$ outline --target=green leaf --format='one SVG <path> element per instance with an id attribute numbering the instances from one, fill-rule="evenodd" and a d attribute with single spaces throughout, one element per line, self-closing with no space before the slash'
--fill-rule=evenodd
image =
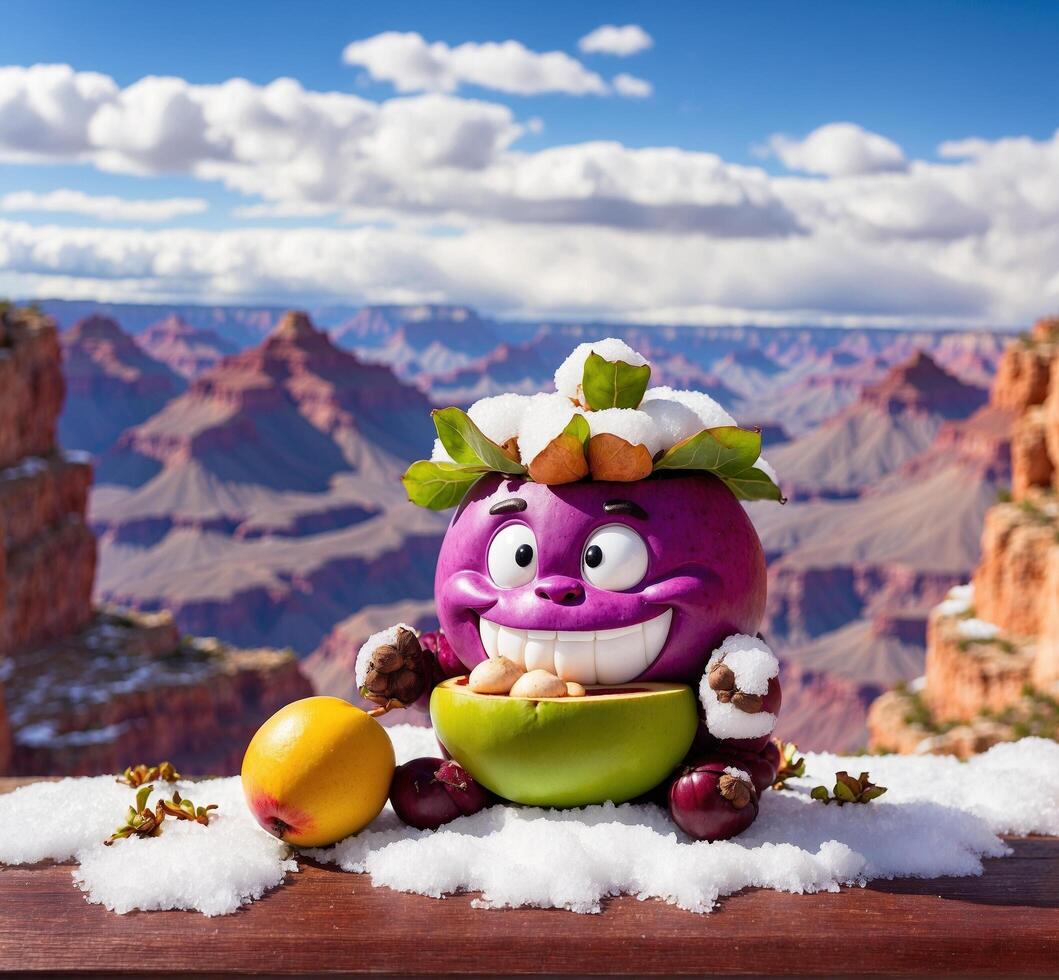
<path id="1" fill-rule="evenodd" d="M 604 410 L 610 408 L 637 408 L 642 400 L 651 374 L 650 365 L 635 366 L 623 361 L 608 361 L 592 351 L 586 360 L 582 380 L 582 389 L 585 402 L 591 410 Z"/>
<path id="2" fill-rule="evenodd" d="M 754 465 L 760 456 L 760 433 L 735 426 L 723 426 L 703 430 L 671 447 L 654 465 L 654 470 L 695 470 L 709 472 L 718 476 L 740 500 L 770 500 L 785 502 L 780 489 L 766 473 Z"/>
<path id="3" fill-rule="evenodd" d="M 866 803 L 877 798 L 882 795 L 887 791 L 886 787 L 873 786 L 863 791 L 861 795 L 862 801 Z"/>
<path id="4" fill-rule="evenodd" d="M 761 433 L 733 426 L 724 426 L 705 429 L 671 447 L 654 466 L 654 470 L 704 470 L 722 477 L 735 477 L 752 468 L 760 454 Z"/>
<path id="5" fill-rule="evenodd" d="M 141 787 L 138 791 L 135 798 L 136 802 L 136 810 L 141 811 L 143 810 L 150 795 L 153 790 L 153 785 L 149 784 Z"/>
<path id="6" fill-rule="evenodd" d="M 829 793 L 825 786 L 817 786 L 811 790 L 810 798 L 827 802 L 829 798 Z"/>
<path id="7" fill-rule="evenodd" d="M 454 407 L 432 411 L 433 419 L 441 442 L 455 463 L 485 468 L 490 471 L 513 475 L 523 475 L 526 471 L 525 466 L 507 456 L 500 447 L 486 436 L 466 413 Z"/>
<path id="8" fill-rule="evenodd" d="M 570 421 L 564 429 L 562 434 L 572 435 L 578 439 L 581 443 L 582 447 L 586 447 L 590 438 L 590 428 L 587 420 L 582 414 L 574 414 Z"/>
<path id="9" fill-rule="evenodd" d="M 836 782 L 834 789 L 834 796 L 838 799 L 844 802 L 854 802 L 856 797 L 853 791 L 845 784 L 841 782 Z"/>
<path id="10" fill-rule="evenodd" d="M 747 501 L 770 500 L 782 503 L 787 502 L 780 489 L 764 471 L 754 467 L 736 476 L 732 477 L 720 477 L 738 499 Z"/>
<path id="11" fill-rule="evenodd" d="M 402 482 L 412 503 L 433 510 L 442 510 L 458 505 L 470 489 L 488 470 L 484 467 L 475 467 L 454 463 L 427 461 L 414 462 L 403 475 Z"/>

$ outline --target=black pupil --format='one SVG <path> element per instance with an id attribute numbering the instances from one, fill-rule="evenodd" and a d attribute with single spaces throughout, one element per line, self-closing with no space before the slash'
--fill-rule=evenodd
<path id="1" fill-rule="evenodd" d="M 603 553 L 601 548 L 597 545 L 592 545 L 585 551 L 585 563 L 588 567 L 595 568 L 599 566 L 603 560 Z"/>
<path id="2" fill-rule="evenodd" d="M 515 556 L 516 564 L 524 568 L 530 565 L 533 558 L 533 547 L 527 544 L 522 544 L 516 549 Z"/>

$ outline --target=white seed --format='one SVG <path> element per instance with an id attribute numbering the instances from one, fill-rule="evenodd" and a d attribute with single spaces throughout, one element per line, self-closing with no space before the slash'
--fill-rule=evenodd
<path id="1" fill-rule="evenodd" d="M 567 681 L 566 686 L 567 696 L 572 697 L 584 697 L 586 694 L 586 689 L 579 683 L 572 681 Z"/>
<path id="2" fill-rule="evenodd" d="M 521 667 L 506 657 L 499 656 L 488 659 L 476 665 L 469 675 L 468 686 L 472 692 L 488 694 L 507 694 L 524 673 Z"/>
<path id="3" fill-rule="evenodd" d="M 530 699 L 551 698 L 558 698 L 567 696 L 567 684 L 548 671 L 541 669 L 535 669 L 522 675 L 510 689 L 510 696 Z"/>

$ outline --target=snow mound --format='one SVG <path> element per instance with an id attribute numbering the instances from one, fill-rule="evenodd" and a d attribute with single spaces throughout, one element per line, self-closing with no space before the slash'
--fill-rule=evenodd
<path id="1" fill-rule="evenodd" d="M 708 912 L 724 896 L 749 886 L 798 893 L 829 891 L 875 878 L 980 875 L 983 857 L 1000 857 L 1009 851 L 997 833 L 1059 834 L 1059 744 L 1037 738 L 995 747 L 967 763 L 937 756 L 852 758 L 821 754 L 806 755 L 808 778 L 792 781 L 790 790 L 762 793 L 759 820 L 736 840 L 710 844 L 693 842 L 678 831 L 661 808 L 650 805 L 601 805 L 566 811 L 498 805 L 433 832 L 408 829 L 388 807 L 367 830 L 330 848 L 309 851 L 306 855 L 350 871 L 371 873 L 373 884 L 437 897 L 465 890 L 481 893 L 475 904 L 486 907 L 536 906 L 597 913 L 608 896 L 623 894 L 659 899 L 691 911 Z M 73 878 L 89 900 L 121 913 L 137 909 L 195 909 L 207 915 L 230 913 L 282 883 L 297 866 L 285 847 L 258 827 L 245 806 L 239 777 L 176 785 L 195 802 L 220 804 L 208 827 L 166 819 L 159 838 L 121 840 L 108 849 L 101 843 L 117 824 L 135 792 L 107 776 L 30 785 L 0 798 L 0 864 L 78 859 Z M 835 770 L 858 772 L 864 767 L 889 793 L 867 806 L 825 806 L 809 798 L 811 786 L 832 783 Z M 400 724 L 389 729 L 399 761 L 439 753 L 432 730 Z M 174 788 L 158 783 L 156 794 Z"/>
<path id="2" fill-rule="evenodd" d="M 162 796 L 170 797 L 174 789 L 199 805 L 218 803 L 208 826 L 167 818 L 158 837 L 123 839 L 108 847 L 102 843 L 120 824 L 137 791 L 115 782 L 113 775 L 33 784 L 0 798 L 0 863 L 9 865 L 75 858 L 78 862 L 72 877 L 89 901 L 119 913 L 140 910 L 169 909 L 195 910 L 209 916 L 228 914 L 282 883 L 287 872 L 298 869 L 286 846 L 260 828 L 247 809 L 239 777 L 198 782 L 157 783 L 148 803 L 152 808 Z"/>
<path id="3" fill-rule="evenodd" d="M 636 367 L 642 366 L 648 363 L 646 359 L 622 340 L 615 338 L 607 338 L 596 342 L 584 343 L 577 346 L 556 371 L 554 377 L 556 391 L 567 398 L 580 401 L 580 388 L 584 372 L 584 366 L 591 352 L 610 362 L 621 361 Z"/>
<path id="4" fill-rule="evenodd" d="M 735 419 L 712 398 L 704 393 L 688 390 L 677 390 L 665 385 L 653 388 L 647 388 L 640 408 L 646 411 L 646 404 L 659 399 L 684 405 L 698 417 L 700 424 L 699 428 L 707 428 L 737 425 Z"/>
<path id="5" fill-rule="evenodd" d="M 530 464 L 543 449 L 566 428 L 575 414 L 585 414 L 581 408 L 572 404 L 569 399 L 561 395 L 544 393 L 530 396 L 521 420 L 518 433 L 518 445 L 521 458 L 526 465 Z"/>
<path id="6" fill-rule="evenodd" d="M 606 897 L 623 893 L 662 900 L 697 913 L 710 911 L 721 897 L 750 886 L 797 893 L 831 890 L 876 878 L 980 875 L 982 857 L 999 857 L 1009 852 L 997 833 L 1059 833 L 1059 745 L 1039 738 L 997 747 L 968 763 L 941 757 L 844 757 L 808 754 L 808 778 L 791 782 L 789 791 L 763 793 L 758 821 L 736 840 L 711 844 L 692 842 L 677 830 L 664 811 L 652 805 L 605 805 L 565 811 L 499 805 L 453 822 L 433 833 L 402 828 L 388 808 L 367 832 L 310 855 L 349 871 L 370 873 L 374 884 L 436 897 L 463 891 L 480 892 L 475 904 L 482 907 L 543 907 L 598 913 Z M 825 806 L 810 799 L 808 790 L 821 783 L 831 784 L 836 770 L 860 771 L 864 768 L 890 792 L 867 806 Z M 389 730 L 399 751 L 408 738 L 423 742 L 421 731 L 398 725 Z"/>
<path id="7" fill-rule="evenodd" d="M 469 407 L 467 414 L 488 439 L 499 445 L 518 435 L 522 420 L 532 396 L 509 393 L 499 395 L 482 398 Z M 451 457 L 438 438 L 435 442 L 431 460 L 441 462 L 452 462 Z"/>
<path id="8" fill-rule="evenodd" d="M 586 413 L 591 435 L 611 434 L 619 437 L 634 446 L 643 444 L 652 456 L 664 448 L 668 448 L 654 420 L 649 414 L 634 409 L 618 408 L 612 408 Z"/>

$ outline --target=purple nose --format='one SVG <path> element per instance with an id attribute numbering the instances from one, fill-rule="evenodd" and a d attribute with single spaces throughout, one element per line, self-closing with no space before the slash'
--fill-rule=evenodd
<path id="1" fill-rule="evenodd" d="M 539 597 L 562 605 L 572 605 L 581 601 L 584 597 L 584 588 L 581 582 L 576 579 L 558 576 L 554 576 L 542 580 L 535 589 L 535 594 Z"/>

